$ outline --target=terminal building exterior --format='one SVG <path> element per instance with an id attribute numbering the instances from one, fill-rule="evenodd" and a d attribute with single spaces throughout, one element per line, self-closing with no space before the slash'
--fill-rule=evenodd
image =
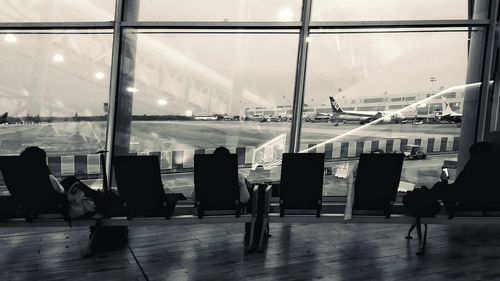
<path id="1" fill-rule="evenodd" d="M 402 95 L 393 95 L 371 96 L 356 98 L 350 98 L 348 94 L 338 95 L 334 97 L 344 111 L 396 111 L 406 107 L 409 107 L 402 112 L 408 118 L 414 117 L 417 118 L 434 118 L 442 109 L 442 97 L 446 98 L 454 112 L 461 112 L 461 107 L 464 97 L 464 93 L 463 89 L 444 93 L 432 99 L 425 103 L 412 106 L 412 105 L 433 95 L 432 93 L 417 93 Z M 278 105 L 274 107 L 254 107 L 245 109 L 245 116 L 263 117 L 267 118 L 278 117 L 285 117 L 290 118 L 292 114 L 292 105 L 286 104 L 284 105 Z M 332 107 L 328 101 L 328 97 L 325 97 L 325 101 L 318 104 L 308 103 L 304 103 L 303 117 L 312 117 L 316 115 L 332 113 Z"/>

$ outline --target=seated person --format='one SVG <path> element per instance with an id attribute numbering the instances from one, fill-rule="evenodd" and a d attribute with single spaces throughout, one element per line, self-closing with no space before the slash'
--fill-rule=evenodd
<path id="1" fill-rule="evenodd" d="M 457 209 L 486 210 L 493 208 L 500 209 L 500 181 L 496 174 L 497 166 L 493 164 L 498 161 L 500 154 L 500 132 L 496 131 L 489 134 L 484 141 L 472 145 L 469 150 L 470 158 L 459 175 L 452 184 L 448 184 L 446 175 L 442 173 L 441 178 L 441 182 L 436 183 L 431 190 L 436 199 L 442 199 L 448 212 L 452 215 Z"/>
<path id="2" fill-rule="evenodd" d="M 36 167 L 42 166 L 46 171 L 49 175 L 50 182 L 55 192 L 58 193 L 63 194 L 65 190 L 59 181 L 52 175 L 48 166 L 47 165 L 47 157 L 46 152 L 42 149 L 36 146 L 26 147 L 28 148 L 21 152 L 20 156 L 24 163 L 29 163 Z"/>
<path id="3" fill-rule="evenodd" d="M 238 172 L 238 184 L 240 200 L 241 203 L 244 204 L 248 202 L 250 198 L 250 194 L 248 189 L 251 187 L 249 183 L 247 184 L 248 181 Z M 215 149 L 213 154 L 217 156 L 224 157 L 230 155 L 230 153 L 228 149 L 222 146 Z M 195 196 L 195 190 L 193 189 L 191 196 L 196 203 Z"/>

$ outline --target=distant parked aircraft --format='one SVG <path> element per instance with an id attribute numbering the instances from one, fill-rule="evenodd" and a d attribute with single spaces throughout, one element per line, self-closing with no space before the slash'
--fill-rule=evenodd
<path id="1" fill-rule="evenodd" d="M 462 119 L 462 114 L 456 112 L 452 110 L 449 103 L 445 97 L 442 97 L 442 113 L 440 118 L 442 121 L 446 121 L 456 123 L 461 123 Z"/>
<path id="2" fill-rule="evenodd" d="M 336 101 L 333 97 L 329 97 L 333 113 L 333 117 L 338 120 L 345 121 L 358 121 L 362 124 L 368 123 L 381 118 L 381 122 L 387 123 L 392 121 L 399 122 L 405 119 L 405 117 L 402 113 L 393 111 L 344 111 Z"/>
<path id="3" fill-rule="evenodd" d="M 5 112 L 4 114 L 0 116 L 0 124 L 5 123 L 7 123 L 8 112 Z"/>

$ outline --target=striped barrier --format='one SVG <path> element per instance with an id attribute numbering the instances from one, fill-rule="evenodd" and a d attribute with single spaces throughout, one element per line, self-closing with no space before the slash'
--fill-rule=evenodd
<path id="1" fill-rule="evenodd" d="M 313 147 L 309 152 L 325 153 L 325 161 L 347 160 L 358 157 L 362 153 L 368 153 L 375 150 L 380 149 L 386 152 L 401 151 L 405 150 L 406 145 L 420 145 L 427 154 L 434 154 L 450 152 L 457 152 L 459 147 L 459 137 L 450 138 L 444 137 L 442 138 L 392 139 L 359 141 L 349 141 L 328 143 L 316 146 L 316 144 L 301 144 L 301 150 Z M 73 175 L 84 178 L 94 178 L 99 176 L 102 170 L 100 163 L 99 155 L 77 155 L 73 156 L 62 156 L 48 157 L 48 164 L 50 169 L 54 175 L 60 177 Z M 167 173 L 172 172 L 189 172 L 194 170 L 194 154 L 212 154 L 214 149 L 195 149 L 193 150 L 167 151 L 155 152 L 143 152 L 131 153 L 131 155 L 157 155 L 160 160 L 160 166 L 163 172 Z M 254 161 L 254 155 L 255 147 L 237 147 L 230 149 L 230 152 L 238 155 L 238 163 L 240 168 L 251 167 Z"/>

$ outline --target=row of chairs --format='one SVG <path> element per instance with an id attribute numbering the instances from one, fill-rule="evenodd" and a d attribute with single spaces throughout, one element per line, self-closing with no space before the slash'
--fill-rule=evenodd
<path id="1" fill-rule="evenodd" d="M 239 200 L 237 155 L 231 155 L 228 159 L 222 160 L 213 155 L 196 155 L 194 160 L 195 168 L 194 174 L 196 201 L 196 208 L 178 206 L 173 214 L 169 210 L 169 194 L 165 194 L 161 178 L 161 173 L 158 156 L 120 156 L 113 159 L 116 183 L 120 199 L 123 203 L 122 208 L 116 208 L 105 214 L 99 214 L 91 218 L 72 220 L 72 225 L 85 226 L 129 226 L 167 224 L 228 223 L 238 223 L 245 222 L 251 224 L 248 250 L 257 245 L 261 250 L 264 237 L 265 226 L 273 222 L 296 223 L 396 223 L 416 226 L 418 233 L 420 253 L 424 254 L 428 223 L 444 223 L 442 217 L 416 219 L 405 214 L 401 205 L 395 205 L 404 156 L 400 154 L 361 154 L 354 184 L 353 216 L 349 219 L 345 219 L 345 203 L 323 202 L 324 153 L 308 153 L 298 154 L 284 153 L 283 158 L 278 202 L 273 202 L 271 195 L 271 185 L 266 183 L 255 185 L 251 193 L 251 203 L 245 206 Z M 60 201 L 47 196 L 51 187 L 46 171 L 23 167 L 16 156 L 0 157 L 0 168 L 15 205 L 17 217 L 7 219 L 0 225 L 7 226 L 57 226 L 66 225 L 67 216 Z M 22 214 L 27 210 L 39 212 L 39 216 L 26 219 Z M 184 209 L 190 209 L 192 214 L 181 214 Z M 425 233 L 422 237 L 421 224 L 425 224 Z"/>
<path id="2" fill-rule="evenodd" d="M 238 183 L 236 155 L 231 155 L 230 162 L 221 161 L 212 155 L 197 155 L 195 161 L 197 166 L 196 181 L 197 215 L 177 215 L 172 212 L 172 206 L 177 200 L 178 194 L 166 194 L 161 179 L 159 160 L 157 156 L 117 156 L 113 160 L 118 195 L 112 189 L 109 192 L 116 196 L 108 196 L 106 211 L 81 219 L 73 219 L 69 217 L 68 206 L 64 195 L 55 193 L 49 178 L 49 170 L 43 165 L 24 163 L 19 156 L 0 156 L 0 171 L 11 196 L 0 196 L 0 226 L 12 227 L 80 226 L 101 227 L 166 224 L 193 224 L 202 223 L 206 224 L 243 222 L 251 224 L 250 233 L 255 233 L 256 208 L 247 212 L 239 200 L 239 192 L 234 185 Z M 91 235 L 85 251 L 86 256 L 91 252 L 91 246 L 95 237 Z M 252 191 L 253 197 L 252 205 L 257 206 L 258 193 L 256 188 Z M 252 249 L 254 239 L 249 239 L 248 249 Z"/>

